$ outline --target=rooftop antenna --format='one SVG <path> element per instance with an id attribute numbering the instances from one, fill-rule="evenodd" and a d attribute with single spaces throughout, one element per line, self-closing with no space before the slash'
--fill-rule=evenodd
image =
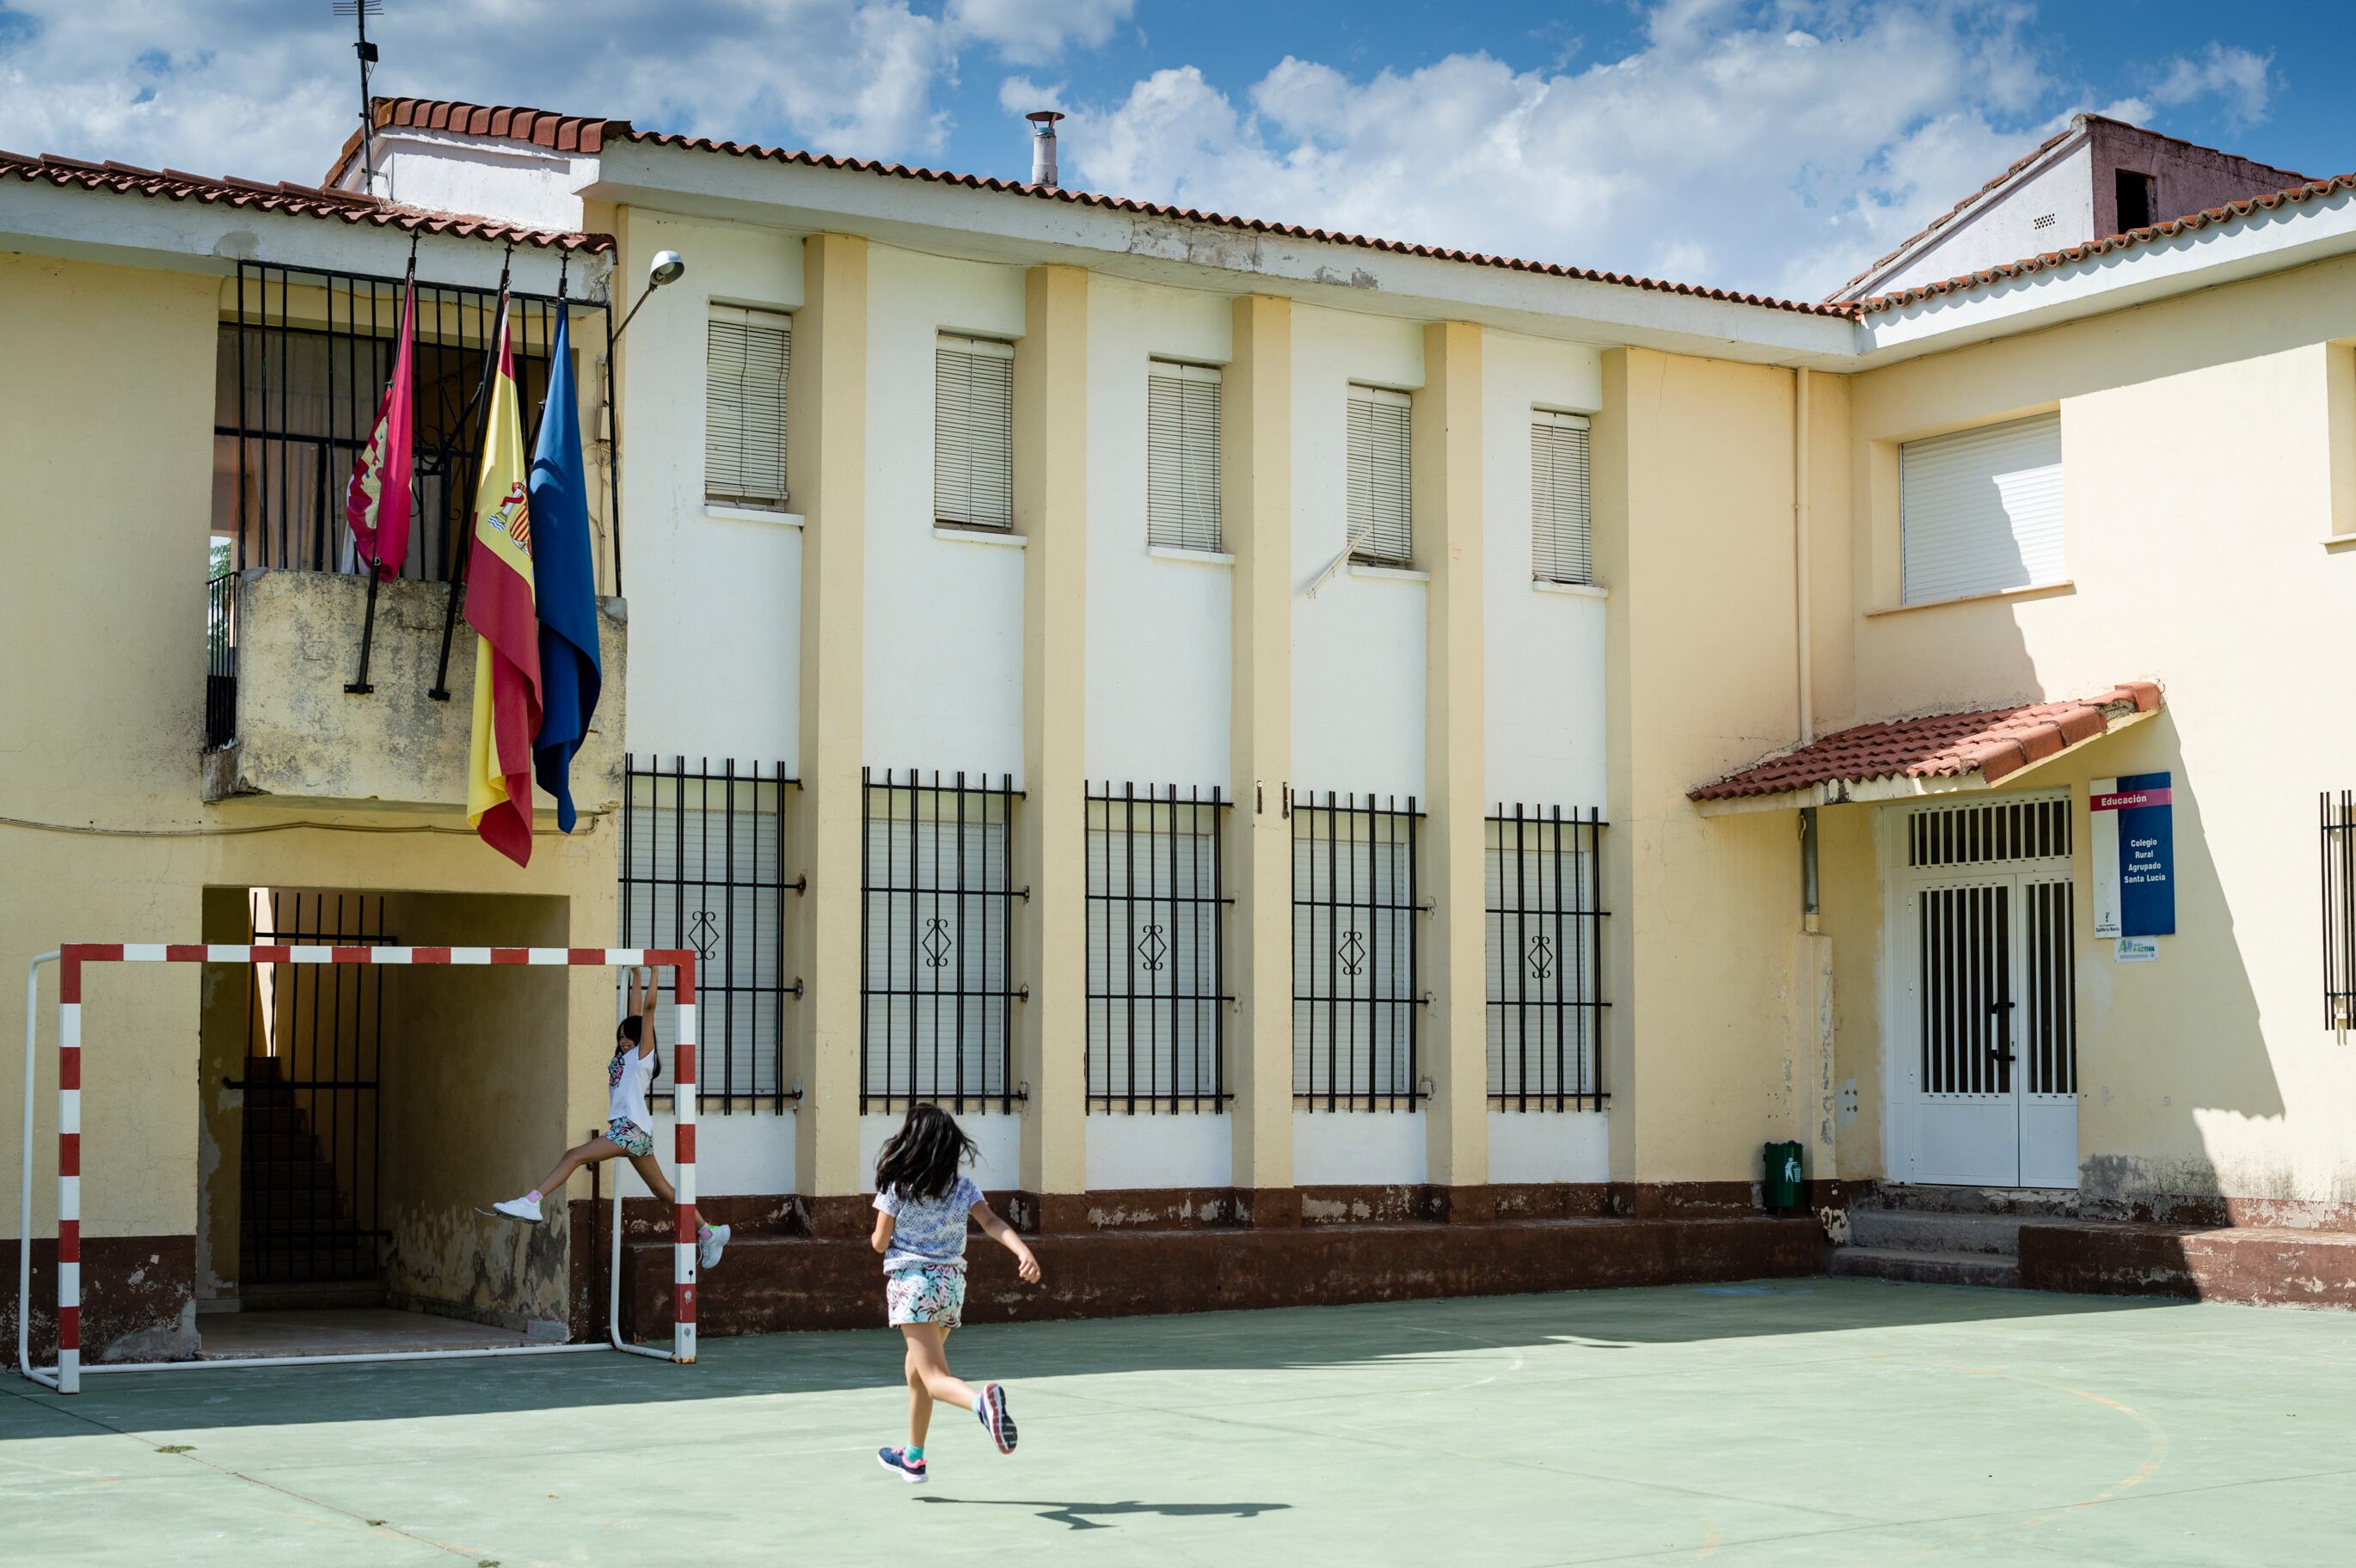
<path id="1" fill-rule="evenodd" d="M 356 50 L 359 63 L 361 93 L 359 109 L 361 146 L 365 192 L 374 196 L 374 178 L 369 77 L 380 57 L 377 46 L 368 40 L 366 30 L 368 17 L 383 14 L 383 0 L 333 0 L 332 14 L 339 17 L 349 16 L 356 20 L 358 34 Z"/>

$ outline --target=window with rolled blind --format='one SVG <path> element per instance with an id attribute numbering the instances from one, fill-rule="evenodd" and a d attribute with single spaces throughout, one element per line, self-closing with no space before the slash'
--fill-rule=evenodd
<path id="1" fill-rule="evenodd" d="M 1012 528 L 1012 394 L 1013 347 L 1009 343 L 942 335 L 937 346 L 934 493 L 936 521 L 955 526 L 1004 529 Z"/>
<path id="2" fill-rule="evenodd" d="M 1347 426 L 1346 532 L 1354 559 L 1384 565 L 1407 566 L 1410 559 L 1410 401 L 1407 393 L 1354 384 L 1349 388 Z"/>
<path id="3" fill-rule="evenodd" d="M 1156 360 L 1151 363 L 1148 386 L 1148 544 L 1213 552 L 1221 550 L 1221 462 L 1220 432 L 1221 372 L 1214 368 Z"/>
<path id="4" fill-rule="evenodd" d="M 705 449 L 706 498 L 712 502 L 781 507 L 787 500 L 787 384 L 790 348 L 790 316 L 746 308 L 713 307 L 708 325 Z"/>
<path id="5" fill-rule="evenodd" d="M 2061 428 L 2058 414 L 2049 414 L 1906 443 L 1901 448 L 1901 603 L 1916 604 L 2060 582 L 2066 578 Z"/>
<path id="6" fill-rule="evenodd" d="M 1533 574 L 1536 581 L 1582 584 L 1592 582 L 1589 419 L 1584 415 L 1534 410 L 1531 445 Z"/>

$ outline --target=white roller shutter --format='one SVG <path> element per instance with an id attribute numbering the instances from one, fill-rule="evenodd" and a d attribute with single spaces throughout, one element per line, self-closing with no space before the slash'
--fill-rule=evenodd
<path id="1" fill-rule="evenodd" d="M 1590 476 L 1589 419 L 1578 414 L 1533 411 L 1531 457 L 1533 574 L 1536 581 L 1581 584 L 1592 581 Z"/>
<path id="2" fill-rule="evenodd" d="M 1012 527 L 1012 346 L 1005 342 L 941 336 L 937 347 L 935 467 L 935 519 L 953 525 L 1004 529 Z"/>
<path id="3" fill-rule="evenodd" d="M 708 326 L 705 452 L 706 497 L 713 502 L 781 507 L 787 499 L 787 385 L 790 348 L 790 318 L 781 314 L 734 307 L 713 307 Z"/>
<path id="4" fill-rule="evenodd" d="M 1410 497 L 1410 399 L 1403 392 L 1353 384 L 1348 390 L 1346 537 L 1355 543 L 1355 558 L 1386 564 L 1406 566 L 1411 559 Z"/>
<path id="5" fill-rule="evenodd" d="M 1902 603 L 1916 604 L 2057 582 L 2066 579 L 2061 427 L 2058 414 L 2048 414 L 1904 443 L 1901 448 Z"/>
<path id="6" fill-rule="evenodd" d="M 1148 513 L 1149 544 L 1207 551 L 1221 550 L 1221 373 L 1216 368 L 1157 360 L 1151 363 L 1149 375 Z"/>

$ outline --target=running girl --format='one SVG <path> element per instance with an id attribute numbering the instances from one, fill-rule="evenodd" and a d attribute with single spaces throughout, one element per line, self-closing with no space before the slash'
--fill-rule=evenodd
<path id="1" fill-rule="evenodd" d="M 972 1410 L 1002 1453 L 1012 1454 L 1018 1433 L 1001 1385 L 989 1382 L 980 1392 L 950 1373 L 945 1357 L 945 1337 L 961 1321 L 968 1218 L 1013 1254 L 1021 1279 L 1037 1285 L 1040 1266 L 1023 1241 L 991 1209 L 975 1183 L 958 1168 L 977 1148 L 946 1111 L 926 1103 L 909 1109 L 902 1128 L 883 1146 L 875 1174 L 877 1220 L 871 1244 L 884 1259 L 888 1323 L 901 1329 L 906 1345 L 905 1368 L 910 1400 L 908 1445 L 878 1450 L 881 1466 L 912 1485 L 928 1479 L 924 1446 L 935 1401 Z"/>
<path id="2" fill-rule="evenodd" d="M 593 1131 L 586 1141 L 567 1150 L 542 1181 L 526 1195 L 493 1205 L 498 1212 L 529 1222 L 541 1222 L 543 1196 L 560 1192 L 575 1168 L 626 1156 L 647 1185 L 666 1206 L 676 1204 L 676 1193 L 653 1153 L 653 1118 L 648 1107 L 647 1093 L 660 1066 L 649 1012 L 657 989 L 651 968 L 632 971 L 627 1014 L 617 1028 L 615 1053 L 608 1066 L 609 1118 L 604 1132 Z M 707 1271 L 718 1264 L 732 1232 L 729 1226 L 708 1226 L 698 1214 L 699 1264 Z"/>

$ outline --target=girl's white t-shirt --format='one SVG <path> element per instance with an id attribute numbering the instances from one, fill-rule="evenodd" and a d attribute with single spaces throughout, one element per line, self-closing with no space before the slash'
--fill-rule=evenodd
<path id="1" fill-rule="evenodd" d="M 609 1067 L 609 1118 L 626 1120 L 649 1135 L 653 1132 L 652 1120 L 646 1098 L 655 1066 L 655 1055 L 634 1047 L 615 1056 Z"/>

